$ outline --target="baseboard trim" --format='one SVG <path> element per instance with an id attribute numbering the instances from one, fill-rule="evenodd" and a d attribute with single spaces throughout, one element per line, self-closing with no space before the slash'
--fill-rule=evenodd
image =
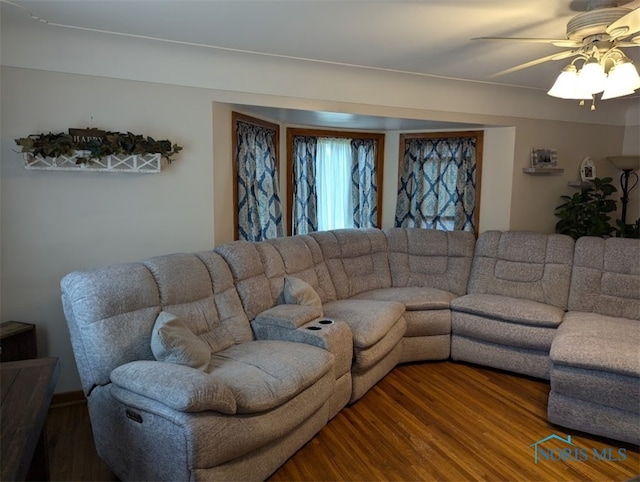
<path id="1" fill-rule="evenodd" d="M 53 394 L 51 403 L 51 407 L 57 407 L 74 404 L 86 403 L 86 399 L 82 390 L 76 390 L 78 391 L 73 391 Z"/>

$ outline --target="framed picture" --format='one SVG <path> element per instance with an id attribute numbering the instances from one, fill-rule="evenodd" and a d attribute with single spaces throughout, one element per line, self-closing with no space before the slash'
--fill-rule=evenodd
<path id="1" fill-rule="evenodd" d="M 595 179 L 596 175 L 596 168 L 594 163 L 590 157 L 585 157 L 581 164 L 580 170 L 581 178 L 582 182 L 591 181 Z"/>
<path id="2" fill-rule="evenodd" d="M 552 168 L 557 167 L 557 151 L 553 149 L 541 148 L 532 148 L 531 164 L 532 168 Z"/>

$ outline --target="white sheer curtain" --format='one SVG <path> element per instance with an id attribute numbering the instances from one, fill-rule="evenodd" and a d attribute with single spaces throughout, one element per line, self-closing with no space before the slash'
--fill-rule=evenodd
<path id="1" fill-rule="evenodd" d="M 351 139 L 333 138 L 320 137 L 317 143 L 316 174 L 318 231 L 353 227 L 353 205 L 350 186 L 352 165 L 352 158 Z"/>

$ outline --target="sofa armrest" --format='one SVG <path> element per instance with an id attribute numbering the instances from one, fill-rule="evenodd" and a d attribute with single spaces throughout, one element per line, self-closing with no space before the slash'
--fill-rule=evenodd
<path id="1" fill-rule="evenodd" d="M 289 341 L 308 344 L 322 348 L 332 353 L 335 357 L 335 365 L 336 375 L 340 376 L 350 370 L 353 353 L 353 339 L 350 327 L 344 322 L 317 317 L 317 312 L 301 305 L 278 305 L 258 315 L 251 323 L 256 339 Z"/>
<path id="2" fill-rule="evenodd" d="M 134 361 L 118 367 L 112 371 L 110 376 L 112 383 L 118 387 L 162 403 L 175 410 L 183 412 L 198 412 L 211 410 L 226 414 L 236 414 L 236 402 L 234 394 L 226 385 L 203 371 L 182 365 L 153 361 Z"/>
<path id="3" fill-rule="evenodd" d="M 273 307 L 258 314 L 252 324 L 274 326 L 289 329 L 295 329 L 300 327 L 305 324 L 318 318 L 319 313 L 316 309 L 306 305 L 288 304 L 281 304 Z"/>

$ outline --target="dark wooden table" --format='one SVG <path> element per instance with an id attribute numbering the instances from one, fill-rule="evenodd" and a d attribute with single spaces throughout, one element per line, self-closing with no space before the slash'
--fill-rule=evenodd
<path id="1" fill-rule="evenodd" d="M 34 324 L 14 321 L 0 322 L 0 362 L 6 362 L 37 358 L 36 328 Z"/>
<path id="2" fill-rule="evenodd" d="M 46 422 L 48 410 L 60 370 L 58 358 L 41 358 L 21 361 L 0 363 L 0 389 L 1 393 L 0 416 L 1 437 L 0 450 L 1 467 L 0 480 L 4 481 L 25 480 L 49 480 L 49 470 L 47 451 Z"/>

